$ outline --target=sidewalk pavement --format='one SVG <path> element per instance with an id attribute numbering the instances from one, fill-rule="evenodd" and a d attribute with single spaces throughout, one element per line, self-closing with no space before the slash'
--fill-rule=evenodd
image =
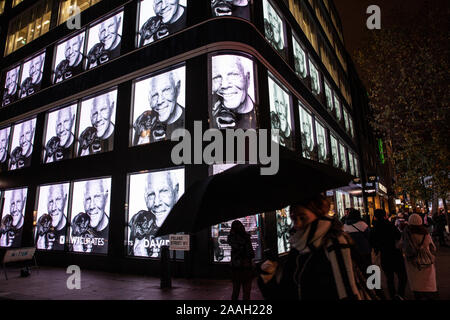
<path id="1" fill-rule="evenodd" d="M 19 269 L 8 269 L 8 276 L 9 280 L 5 280 L 4 274 L 0 273 L 0 300 L 230 300 L 232 288 L 231 280 L 185 279 L 172 279 L 172 289 L 160 289 L 160 278 L 134 275 L 118 274 L 87 270 L 81 270 L 81 289 L 68 290 L 67 281 L 70 275 L 62 268 L 41 267 L 40 270 L 32 270 L 31 276 L 24 278 L 19 277 Z M 450 300 L 450 248 L 441 247 L 437 256 L 436 263 L 438 287 L 441 300 Z M 263 300 L 254 279 L 251 296 L 251 300 Z M 407 294 L 407 299 L 413 299 L 412 293 L 408 289 Z M 386 288 L 384 283 L 382 287 Z"/>

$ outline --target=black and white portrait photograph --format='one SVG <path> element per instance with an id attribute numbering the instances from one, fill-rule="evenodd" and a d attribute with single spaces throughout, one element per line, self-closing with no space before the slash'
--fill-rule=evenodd
<path id="1" fill-rule="evenodd" d="M 61 184 L 57 184 L 42 186 L 38 187 L 38 198 L 37 215 L 35 216 L 34 227 L 34 238 L 37 250 L 51 250 L 60 251 L 64 250 L 66 239 L 67 224 L 69 183 L 63 183 Z"/>
<path id="2" fill-rule="evenodd" d="M 227 16 L 233 16 L 242 18 L 250 20 L 250 5 L 251 0 L 211 0 L 211 4 L 212 14 L 214 17 Z"/>
<path id="3" fill-rule="evenodd" d="M 89 29 L 89 33 L 87 51 L 87 70 L 107 62 L 120 56 L 123 19 L 123 11 L 113 16 L 102 21 L 93 26 Z"/>
<path id="4" fill-rule="evenodd" d="M 57 83 L 63 81 L 72 77 L 80 73 L 84 70 L 83 65 L 84 54 L 85 32 L 81 32 L 63 42 L 57 45 L 56 50 L 55 63 L 53 69 L 53 83 Z"/>
<path id="5" fill-rule="evenodd" d="M 20 89 L 20 98 L 26 97 L 40 90 L 42 81 L 44 65 L 45 57 L 45 51 L 40 54 L 35 56 L 23 64 Z"/>
<path id="6" fill-rule="evenodd" d="M 11 144 L 9 160 L 9 170 L 13 170 L 31 166 L 31 161 L 33 149 L 36 123 L 36 117 L 27 121 L 14 125 L 12 142 Z"/>
<path id="7" fill-rule="evenodd" d="M 347 132 L 350 132 L 349 120 L 349 116 L 347 111 L 345 107 L 343 107 L 343 111 L 344 125 Z"/>
<path id="8" fill-rule="evenodd" d="M 315 122 L 316 136 L 317 145 L 318 159 L 321 162 L 326 162 L 328 158 L 328 148 L 327 143 L 326 132 L 325 128 L 321 123 L 316 120 Z"/>
<path id="9" fill-rule="evenodd" d="M 187 21 L 187 0 L 141 0 L 139 6 L 138 47 L 141 47 L 155 41 L 177 32 L 185 28 Z"/>
<path id="10" fill-rule="evenodd" d="M 154 236 L 161 226 L 169 214 L 172 208 L 184 192 L 185 186 L 184 178 L 185 174 L 182 168 L 138 174 L 129 175 L 128 214 L 128 228 L 127 232 L 128 236 L 128 256 L 158 258 L 160 255 L 161 245 L 167 245 L 169 236 L 157 237 Z"/>
<path id="11" fill-rule="evenodd" d="M 334 108 L 333 99 L 333 94 L 331 89 L 327 82 L 324 82 L 325 91 L 326 105 L 327 108 L 329 112 L 333 112 Z"/>
<path id="12" fill-rule="evenodd" d="M 132 135 L 132 144 L 133 146 L 166 140 L 170 140 L 173 131 L 185 127 L 185 92 L 186 85 L 185 81 L 186 77 L 186 69 L 184 66 L 174 69 L 134 83 L 134 101 L 133 112 Z"/>
<path id="13" fill-rule="evenodd" d="M 349 116 L 349 121 L 350 133 L 352 137 L 355 137 L 354 129 L 353 120 L 351 116 Z"/>
<path id="14" fill-rule="evenodd" d="M 111 184 L 111 178 L 105 178 L 91 180 L 74 182 L 73 187 L 72 202 L 70 219 L 71 219 L 69 238 L 70 246 L 70 251 L 82 253 L 107 254 L 108 250 L 109 228 L 110 206 Z"/>
<path id="15" fill-rule="evenodd" d="M 78 128 L 77 155 L 78 157 L 111 151 L 113 149 L 115 121 L 117 94 L 117 89 L 86 100 L 82 101 L 81 106 L 80 118 Z"/>
<path id="16" fill-rule="evenodd" d="M 271 128 L 279 130 L 279 136 L 277 139 L 272 133 L 272 140 L 292 150 L 294 149 L 294 134 L 292 128 L 292 120 L 291 103 L 289 94 L 282 88 L 269 76 L 268 79 L 269 88 L 270 108 Z"/>
<path id="17" fill-rule="evenodd" d="M 353 153 L 350 150 L 348 153 L 349 167 L 349 171 L 351 175 L 355 176 L 354 159 Z"/>
<path id="18" fill-rule="evenodd" d="M 263 0 L 264 12 L 264 22 L 265 36 L 267 40 L 280 54 L 285 55 L 285 37 L 284 24 L 282 19 L 269 0 Z"/>
<path id="19" fill-rule="evenodd" d="M 21 243 L 23 230 L 27 193 L 27 188 L 21 188 L 23 189 L 6 190 L 4 193 L 4 198 L 0 230 L 0 247 L 10 247 L 14 248 L 21 247 Z"/>
<path id="20" fill-rule="evenodd" d="M 9 147 L 9 143 L 10 137 L 11 127 L 6 127 L 1 129 L 0 130 L 0 172 L 4 172 L 8 170 L 9 154 L 8 155 Z"/>
<path id="21" fill-rule="evenodd" d="M 19 85 L 20 71 L 21 65 L 19 65 L 6 72 L 5 77 L 4 87 L 2 101 L 2 106 L 5 106 L 16 101 L 19 97 Z"/>
<path id="22" fill-rule="evenodd" d="M 49 163 L 72 158 L 75 136 L 74 134 L 77 109 L 77 104 L 74 104 L 49 113 L 47 115 L 46 131 L 44 138 L 45 143 L 44 146 L 43 163 Z"/>
<path id="23" fill-rule="evenodd" d="M 339 142 L 339 146 L 340 160 L 340 167 L 343 171 L 347 171 L 348 168 L 347 167 L 346 150 L 343 144 Z"/>
<path id="24" fill-rule="evenodd" d="M 256 129 L 255 93 L 254 70 L 254 65 L 253 60 L 242 56 L 225 54 L 223 55 L 217 55 L 212 57 L 212 72 L 211 76 L 212 86 L 212 93 L 210 105 L 210 114 L 212 127 L 220 129 L 235 129 L 239 128 L 244 129 Z"/>
<path id="25" fill-rule="evenodd" d="M 301 132 L 302 154 L 306 159 L 312 159 L 315 145 L 314 144 L 314 137 L 312 117 L 311 115 L 302 104 L 300 101 L 299 104 L 300 126 Z"/>
<path id="26" fill-rule="evenodd" d="M 290 249 L 290 244 L 289 240 L 290 236 L 290 231 L 293 227 L 292 222 L 290 216 L 290 207 L 287 207 L 276 211 L 277 227 L 277 234 L 278 254 L 288 253 Z"/>
<path id="27" fill-rule="evenodd" d="M 334 98 L 334 107 L 336 114 L 336 118 L 340 121 L 342 119 L 341 108 L 341 104 L 339 99 L 337 95 L 335 93 Z"/>
<path id="28" fill-rule="evenodd" d="M 311 84 L 311 88 L 313 92 L 314 93 L 318 95 L 321 93 L 320 84 L 320 79 L 319 72 L 315 65 L 313 63 L 309 63 L 310 68 Z"/>
<path id="29" fill-rule="evenodd" d="M 307 60 L 306 53 L 302 46 L 300 45 L 295 36 L 292 37 L 293 45 L 294 60 L 295 70 L 296 74 L 303 79 L 307 77 L 308 73 L 307 68 Z"/>
<path id="30" fill-rule="evenodd" d="M 335 168 L 340 168 L 339 152 L 338 147 L 338 142 L 336 138 L 332 135 L 330 135 L 331 149 L 332 163 Z"/>

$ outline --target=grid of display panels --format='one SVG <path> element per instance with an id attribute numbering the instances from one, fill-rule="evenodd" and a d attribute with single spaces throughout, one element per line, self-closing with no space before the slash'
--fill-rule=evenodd
<path id="1" fill-rule="evenodd" d="M 169 214 L 172 208 L 183 194 L 185 190 L 185 168 L 169 168 L 161 170 L 154 170 L 130 174 L 128 176 L 128 185 L 126 205 L 126 226 L 125 235 L 127 256 L 131 257 L 150 258 L 160 258 L 161 246 L 166 245 L 170 245 L 169 236 L 155 237 L 155 235 Z M 177 250 L 176 257 L 182 260 L 183 256 L 183 252 Z"/>
<path id="2" fill-rule="evenodd" d="M 25 218 L 27 193 L 28 189 L 27 187 L 22 187 L 24 188 L 11 189 L 0 192 L 1 198 L 0 205 L 1 203 L 1 210 L 0 241 L 0 247 L 7 248 L 16 248 L 21 247 L 24 222 Z"/>
<path id="3" fill-rule="evenodd" d="M 228 242 L 228 236 L 230 233 L 232 221 L 227 221 L 211 227 L 211 237 L 213 244 L 213 262 L 220 263 L 227 263 L 231 261 L 231 247 Z M 260 260 L 262 257 L 262 220 L 263 218 L 261 214 L 258 214 L 237 219 L 244 225 L 246 232 L 250 234 L 250 238 L 255 255 L 255 260 Z M 222 172 L 236 165 L 237 164 L 217 164 L 210 167 L 210 175 L 214 175 Z"/>

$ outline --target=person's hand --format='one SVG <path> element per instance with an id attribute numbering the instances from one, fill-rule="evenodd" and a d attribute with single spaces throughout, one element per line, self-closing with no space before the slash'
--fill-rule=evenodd
<path id="1" fill-rule="evenodd" d="M 267 260 L 263 262 L 260 267 L 261 272 L 260 276 L 265 284 L 271 280 L 274 276 L 276 272 L 278 266 L 278 262 L 269 260 Z"/>

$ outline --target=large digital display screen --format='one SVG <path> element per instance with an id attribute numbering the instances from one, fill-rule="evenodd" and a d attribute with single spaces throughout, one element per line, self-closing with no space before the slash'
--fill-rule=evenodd
<path id="1" fill-rule="evenodd" d="M 295 70 L 296 74 L 302 78 L 306 78 L 308 74 L 307 69 L 307 59 L 305 50 L 303 48 L 297 40 L 295 36 L 292 36 L 293 45 L 294 61 Z"/>
<path id="2" fill-rule="evenodd" d="M 5 106 L 16 101 L 19 97 L 19 85 L 20 71 L 21 65 L 19 65 L 11 69 L 6 72 L 5 77 L 4 87 L 2 99 L 2 106 Z"/>
<path id="3" fill-rule="evenodd" d="M 73 183 L 73 189 L 70 216 L 69 247 L 70 251 L 82 253 L 107 254 L 108 250 L 109 230 L 110 205 L 111 189 L 111 178 L 91 179 L 93 180 L 78 181 Z"/>
<path id="4" fill-rule="evenodd" d="M 84 45 L 86 37 L 86 32 L 84 31 L 79 33 L 64 41 L 57 45 L 56 50 L 55 60 L 53 68 L 53 83 L 57 83 L 70 78 L 82 72 L 83 71 L 84 49 Z"/>
<path id="5" fill-rule="evenodd" d="M 290 231 L 293 226 L 290 216 L 290 207 L 286 207 L 286 208 L 276 211 L 277 229 L 277 238 L 278 254 L 283 254 L 289 252 L 290 248 L 290 244 L 289 240 L 290 236 Z"/>
<path id="6" fill-rule="evenodd" d="M 268 78 L 269 92 L 271 125 L 272 129 L 279 129 L 279 137 L 277 138 L 272 133 L 272 140 L 294 151 L 294 135 L 292 123 L 292 114 L 290 94 L 279 85 L 269 76 Z"/>
<path id="7" fill-rule="evenodd" d="M 349 152 L 348 155 L 349 160 L 349 164 L 350 174 L 352 175 L 356 175 L 354 165 L 354 157 L 352 152 Z"/>
<path id="8" fill-rule="evenodd" d="M 26 97 L 40 90 L 42 81 L 44 65 L 45 57 L 45 51 L 33 57 L 29 60 L 24 63 L 22 71 L 20 90 L 20 98 Z"/>
<path id="9" fill-rule="evenodd" d="M 27 121 L 14 125 L 13 136 L 11 146 L 11 150 L 9 158 L 9 170 L 13 170 L 28 167 L 31 165 L 31 161 L 33 149 L 35 132 L 36 122 L 36 117 Z"/>
<path id="10" fill-rule="evenodd" d="M 302 153 L 303 157 L 308 159 L 312 159 L 315 145 L 314 140 L 313 123 L 311 115 L 302 104 L 300 101 L 299 104 L 300 126 L 301 131 Z"/>
<path id="11" fill-rule="evenodd" d="M 240 55 L 222 54 L 212 56 L 212 64 L 211 85 L 212 93 L 210 103 L 210 114 L 212 127 L 220 129 L 235 129 L 239 128 L 244 129 L 256 129 L 255 94 L 254 67 L 254 63 L 252 59 Z"/>
<path id="12" fill-rule="evenodd" d="M 340 167 L 342 170 L 347 171 L 347 167 L 346 154 L 344 145 L 341 143 L 339 143 L 339 147 L 340 159 L 341 159 L 340 163 Z"/>
<path id="13" fill-rule="evenodd" d="M 317 146 L 318 156 L 318 160 L 321 162 L 327 162 L 328 160 L 328 148 L 326 134 L 325 127 L 316 119 L 315 123 L 316 135 Z"/>
<path id="14" fill-rule="evenodd" d="M 172 132 L 185 127 L 185 116 L 186 68 L 184 66 L 161 73 L 157 74 L 135 82 L 134 87 L 133 111 L 132 119 L 131 142 L 132 146 L 167 140 L 171 139 Z"/>
<path id="15" fill-rule="evenodd" d="M 211 227 L 211 235 L 213 246 L 213 261 L 223 263 L 231 261 L 231 247 L 228 243 L 227 239 L 230 232 L 232 220 Z M 250 234 L 252 246 L 255 253 L 255 259 L 259 260 L 262 256 L 262 234 L 261 215 L 259 214 L 236 219 L 237 220 L 241 221 L 245 228 L 246 232 Z M 212 166 L 212 174 L 214 175 L 222 172 L 236 165 L 234 164 L 221 164 Z"/>
<path id="16" fill-rule="evenodd" d="M 217 17 L 220 16 L 231 16 L 240 17 L 245 19 L 250 20 L 250 0 L 211 0 L 212 15 Z"/>
<path id="17" fill-rule="evenodd" d="M 346 110 L 344 106 L 343 110 L 344 122 L 345 128 L 347 132 L 350 132 L 350 128 L 348 114 L 347 110 Z"/>
<path id="18" fill-rule="evenodd" d="M 321 93 L 321 89 L 320 78 L 319 72 L 317 68 L 314 64 L 310 62 L 309 64 L 310 68 L 311 84 L 311 88 L 313 92 L 314 93 L 318 95 Z"/>
<path id="19" fill-rule="evenodd" d="M 170 0 L 166 1 L 158 0 L 141 0 L 139 6 L 139 14 L 138 37 L 137 46 L 141 47 L 155 41 L 177 32 L 185 28 L 187 23 L 187 0 Z"/>
<path id="20" fill-rule="evenodd" d="M 182 195 L 185 189 L 185 184 L 184 179 L 185 173 L 183 168 L 174 169 L 134 174 L 129 175 L 128 205 L 127 226 L 126 234 L 128 242 L 127 249 L 129 256 L 159 258 L 162 245 L 169 245 L 169 236 L 157 237 L 154 236 L 161 226 L 169 214 L 172 208 Z"/>
<path id="21" fill-rule="evenodd" d="M 74 142 L 75 140 L 75 123 L 77 112 L 77 104 L 72 104 L 72 105 L 65 107 L 47 114 L 46 125 L 46 129 L 44 138 L 43 163 L 49 163 L 72 158 Z"/>
<path id="22" fill-rule="evenodd" d="M 87 49 L 87 70 L 107 62 L 120 56 L 123 21 L 123 11 L 111 17 L 105 19 L 90 28 L 89 33 Z"/>
<path id="23" fill-rule="evenodd" d="M 0 247 L 21 247 L 22 234 L 23 232 L 24 219 L 27 195 L 27 188 L 21 188 L 23 189 L 6 190 L 4 194 L 1 223 L 0 228 Z"/>
<path id="24" fill-rule="evenodd" d="M 330 135 L 331 149 L 332 161 L 333 165 L 335 168 L 339 168 L 340 166 L 339 157 L 338 142 L 336 138 L 332 135 Z"/>
<path id="25" fill-rule="evenodd" d="M 334 98 L 334 107 L 336 114 L 337 119 L 340 121 L 342 119 L 341 110 L 341 105 L 339 99 L 335 93 Z"/>
<path id="26" fill-rule="evenodd" d="M 61 183 L 52 185 L 40 186 L 38 187 L 37 208 L 34 223 L 34 238 L 37 250 L 51 250 L 60 251 L 64 250 L 66 241 L 67 221 L 68 207 L 69 183 Z"/>
<path id="27" fill-rule="evenodd" d="M 326 105 L 327 108 L 329 112 L 333 112 L 334 107 L 333 102 L 333 95 L 332 90 L 327 82 L 325 82 L 324 85 L 325 89 Z"/>
<path id="28" fill-rule="evenodd" d="M 78 126 L 77 151 L 77 157 L 111 151 L 113 149 L 114 139 L 115 120 L 117 96 L 117 90 L 115 90 L 105 93 L 96 96 L 82 101 L 81 106 L 80 118 Z"/>
<path id="29" fill-rule="evenodd" d="M 8 170 L 8 165 L 9 155 L 8 157 L 9 146 L 11 127 L 7 127 L 0 129 L 0 172 L 3 172 Z"/>
<path id="30" fill-rule="evenodd" d="M 285 55 L 285 35 L 284 24 L 282 19 L 269 0 L 263 0 L 263 10 L 264 22 L 265 36 L 267 40 L 280 54 Z"/>

